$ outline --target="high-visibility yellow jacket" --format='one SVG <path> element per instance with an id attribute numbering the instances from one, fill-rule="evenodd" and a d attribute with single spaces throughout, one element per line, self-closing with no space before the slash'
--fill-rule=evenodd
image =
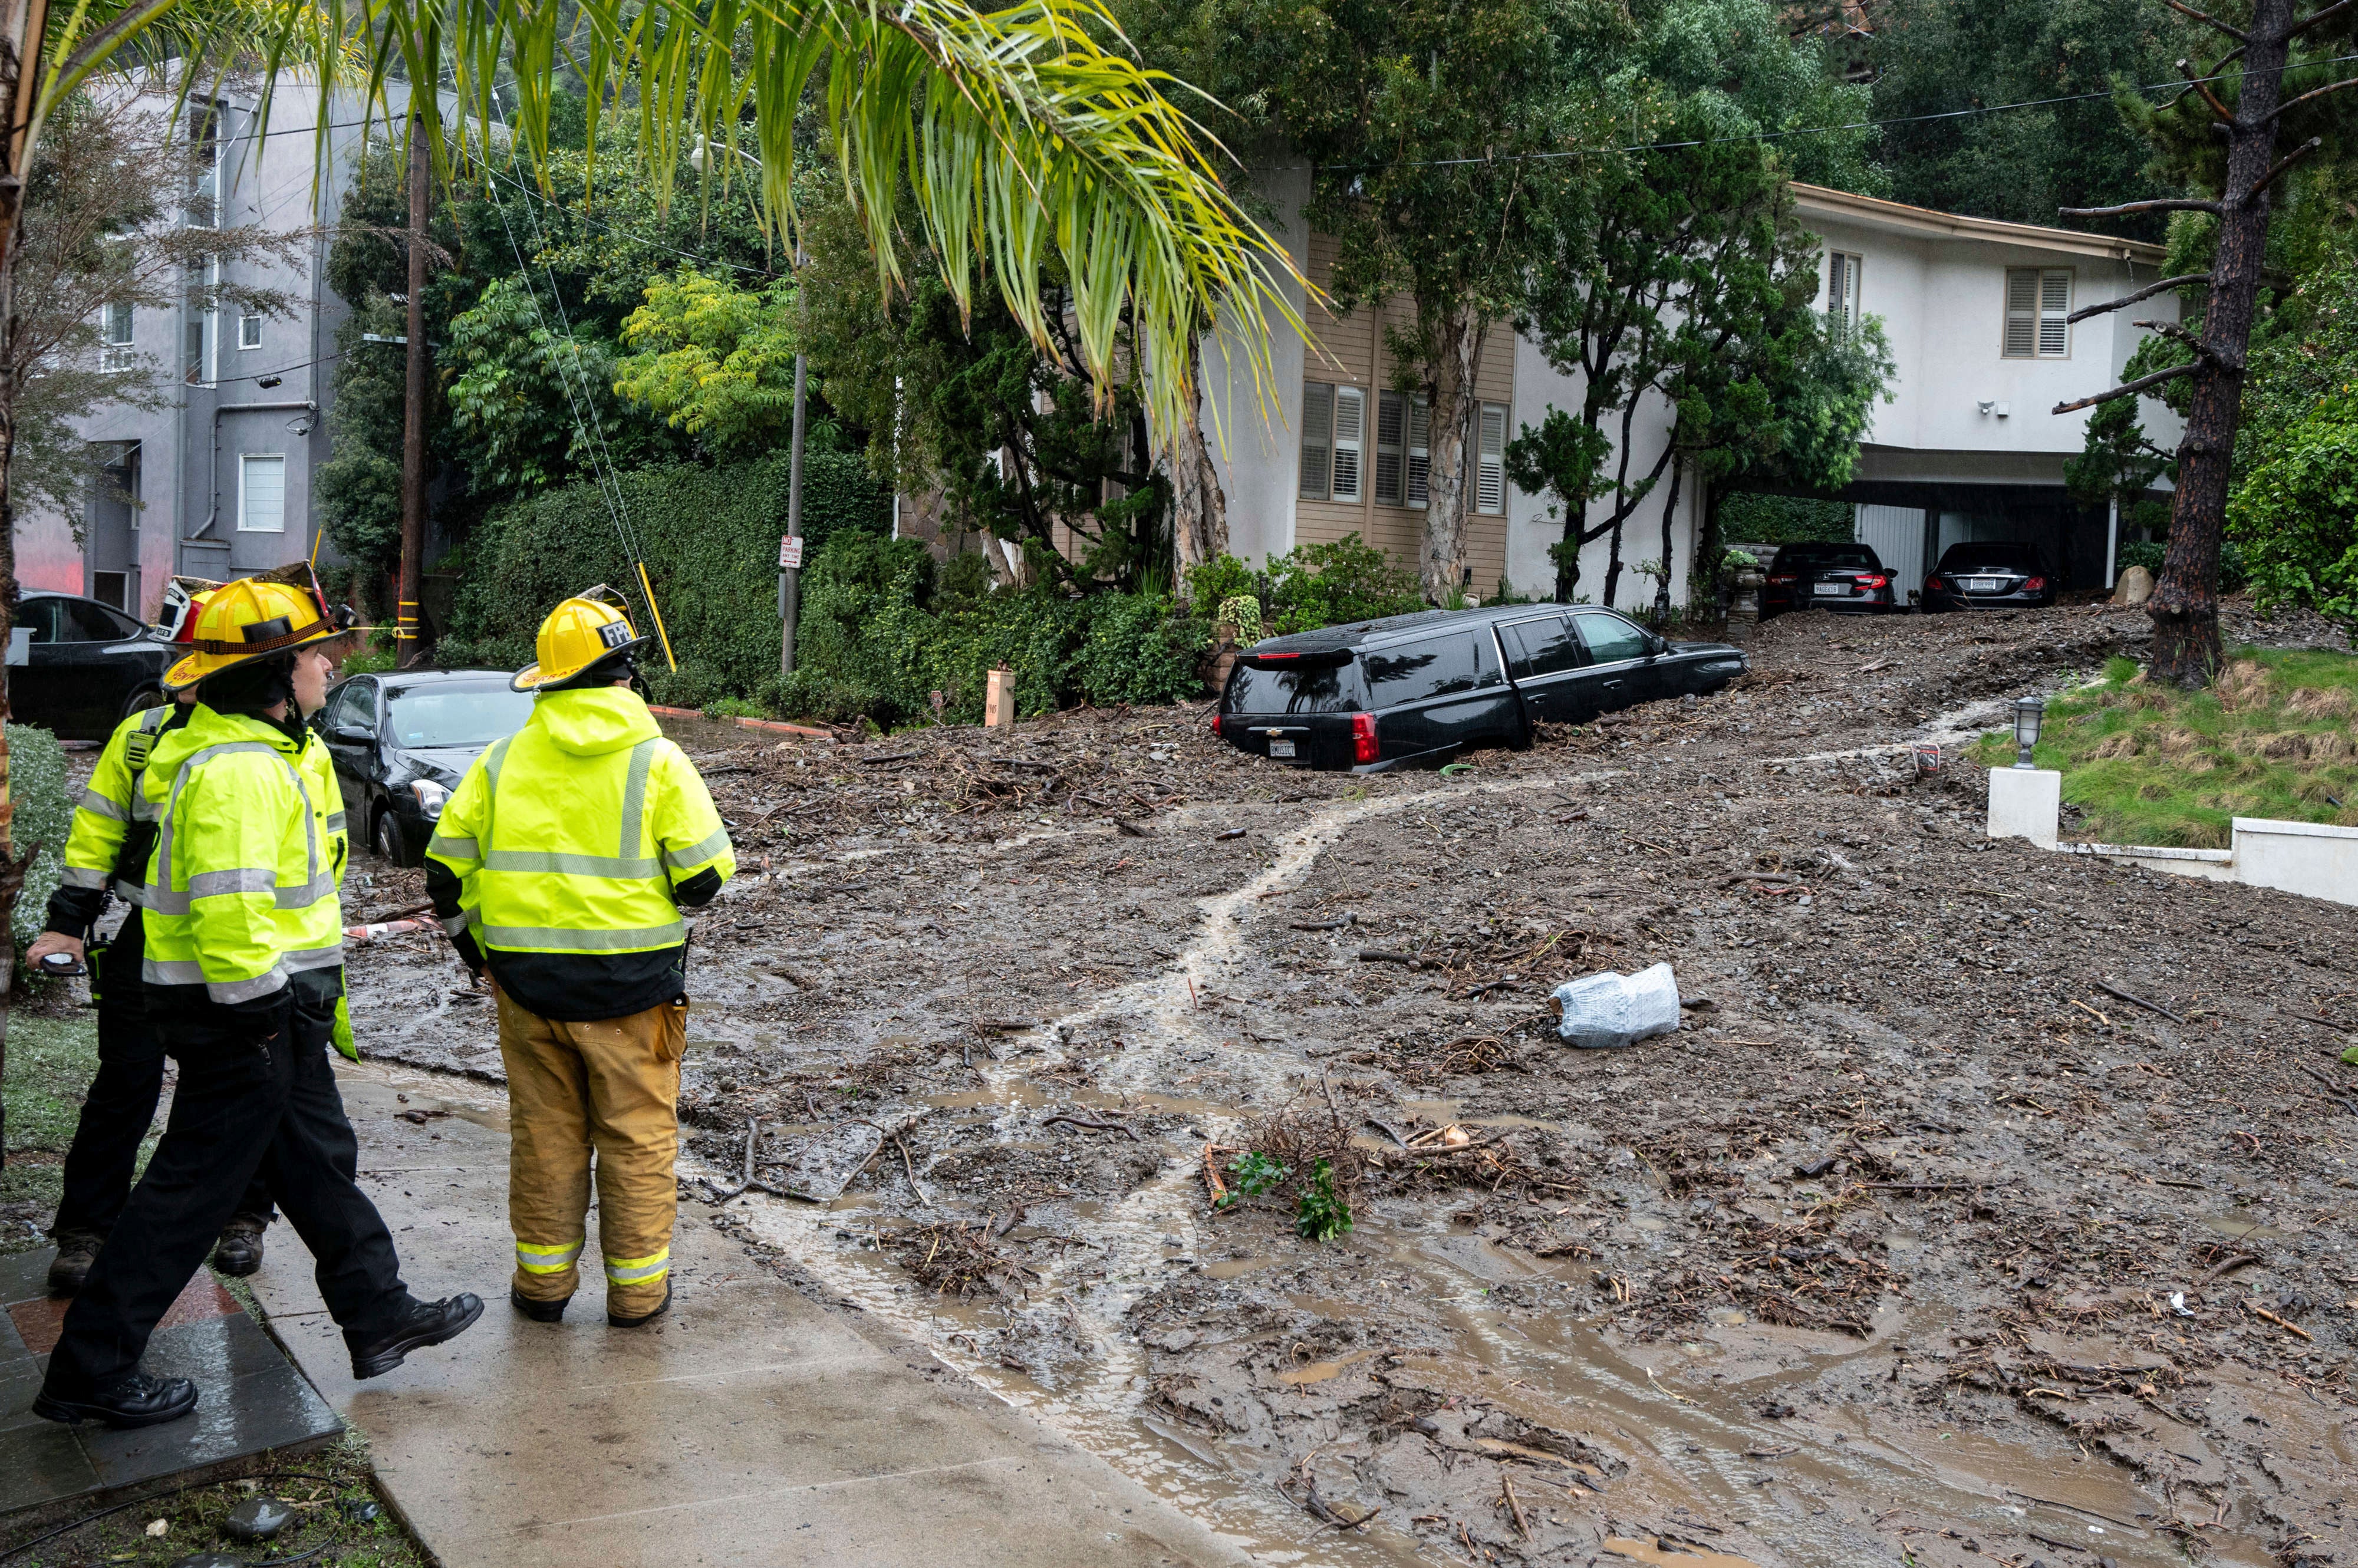
<path id="1" fill-rule="evenodd" d="M 143 781 L 143 794 L 158 820 L 158 836 L 142 890 L 146 925 L 145 981 L 151 986 L 204 986 L 212 1000 L 232 1005 L 272 995 L 301 972 L 338 968 L 342 964 L 341 912 L 337 890 L 345 856 L 342 800 L 322 742 L 306 730 L 296 739 L 260 719 L 221 714 L 200 702 L 185 726 L 159 739 Z"/>
<path id="2" fill-rule="evenodd" d="M 683 995 L 686 928 L 679 907 L 705 903 L 736 869 L 730 840 L 701 779 L 679 748 L 663 735 L 641 699 L 625 688 L 604 687 L 545 693 L 522 730 L 492 745 L 472 765 L 445 806 L 427 850 L 429 893 L 464 957 L 481 960 L 517 1003 L 544 1017 L 570 1022 L 628 1016 Z"/>

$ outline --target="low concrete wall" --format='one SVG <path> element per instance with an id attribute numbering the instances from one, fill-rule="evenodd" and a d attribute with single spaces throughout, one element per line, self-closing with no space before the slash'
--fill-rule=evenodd
<path id="1" fill-rule="evenodd" d="M 2358 904 L 2358 828 L 2281 820 L 2236 817 L 2233 823 L 2233 853 L 2236 880 L 2250 885 L 2267 887 L 2348 904 Z"/>
<path id="2" fill-rule="evenodd" d="M 2103 858 L 2139 866 L 2151 871 L 2223 881 L 2237 881 L 2233 850 L 2074 842 L 2057 846 L 2065 852 Z"/>
<path id="3" fill-rule="evenodd" d="M 2135 865 L 2149 871 L 2269 888 L 2349 905 L 2358 905 L 2358 828 L 2274 819 L 2234 818 L 2231 849 L 2223 850 L 2086 842 L 2059 843 L 2060 773 L 2047 770 L 1993 769 L 1989 772 L 1988 837 L 2023 837 L 2044 848 Z"/>

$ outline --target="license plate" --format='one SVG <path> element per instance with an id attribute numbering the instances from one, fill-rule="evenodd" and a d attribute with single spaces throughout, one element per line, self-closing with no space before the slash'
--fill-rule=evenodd
<path id="1" fill-rule="evenodd" d="M 1269 744 L 1269 756 L 1277 759 L 1291 759 L 1296 756 L 1296 742 L 1291 740 L 1280 739 L 1271 739 Z"/>
<path id="2" fill-rule="evenodd" d="M 1985 593 L 1996 591 L 2000 585 L 2000 579 L 1990 578 L 1975 578 L 1965 579 L 1965 587 L 1968 592 Z"/>
<path id="3" fill-rule="evenodd" d="M 1850 590 L 1847 585 L 1836 583 L 1822 583 L 1813 584 L 1813 593 L 1820 596 L 1840 596 L 1847 594 Z"/>

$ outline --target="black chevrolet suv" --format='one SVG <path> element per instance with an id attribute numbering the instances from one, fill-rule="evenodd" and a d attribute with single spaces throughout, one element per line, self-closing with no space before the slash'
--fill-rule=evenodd
<path id="1" fill-rule="evenodd" d="M 1535 723 L 1584 723 L 1601 713 L 1655 699 L 1716 691 L 1748 666 L 1743 651 L 1726 644 L 1670 642 L 1610 611 L 1583 606 L 1517 605 L 1454 611 L 1433 611 L 1333 627 L 1260 642 L 1237 657 L 1213 720 L 1214 732 L 1241 750 L 1296 766 L 1368 773 L 1443 762 L 1474 746 L 1528 744 Z"/>

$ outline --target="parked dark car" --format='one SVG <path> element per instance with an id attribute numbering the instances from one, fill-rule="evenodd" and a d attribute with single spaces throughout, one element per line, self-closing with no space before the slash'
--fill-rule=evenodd
<path id="1" fill-rule="evenodd" d="M 166 701 L 160 677 L 184 649 L 176 649 L 164 632 L 93 599 L 36 591 L 21 596 L 14 625 L 28 633 L 22 665 L 12 662 L 7 673 L 12 719 L 41 727 L 66 740 L 103 741 L 127 715 Z"/>
<path id="2" fill-rule="evenodd" d="M 1238 656 L 1213 721 L 1215 732 L 1240 750 L 1295 766 L 1368 773 L 1439 762 L 1475 746 L 1528 744 L 1535 723 L 1583 723 L 1605 712 L 1655 699 L 1715 691 L 1748 666 L 1743 651 L 1725 644 L 1670 642 L 1610 611 L 1581 606 L 1519 605 L 1455 611 L 1427 611 L 1265 640 Z"/>
<path id="3" fill-rule="evenodd" d="M 2024 543 L 1960 543 L 1947 548 L 1926 580 L 1921 604 L 1927 611 L 1984 608 L 2048 607 L 2056 601 L 2058 582 L 2036 546 Z"/>
<path id="4" fill-rule="evenodd" d="M 521 728 L 530 716 L 533 696 L 510 689 L 509 673 L 485 670 L 415 670 L 354 676 L 333 688 L 313 724 L 328 746 L 344 798 L 350 837 L 400 866 L 417 865 L 445 803 L 474 759 L 492 743 Z"/>
<path id="5" fill-rule="evenodd" d="M 1762 597 L 1762 616 L 1809 608 L 1869 612 L 1892 612 L 1905 608 L 1905 590 L 1869 546 L 1861 544 L 1810 543 L 1781 546 L 1769 564 Z"/>

